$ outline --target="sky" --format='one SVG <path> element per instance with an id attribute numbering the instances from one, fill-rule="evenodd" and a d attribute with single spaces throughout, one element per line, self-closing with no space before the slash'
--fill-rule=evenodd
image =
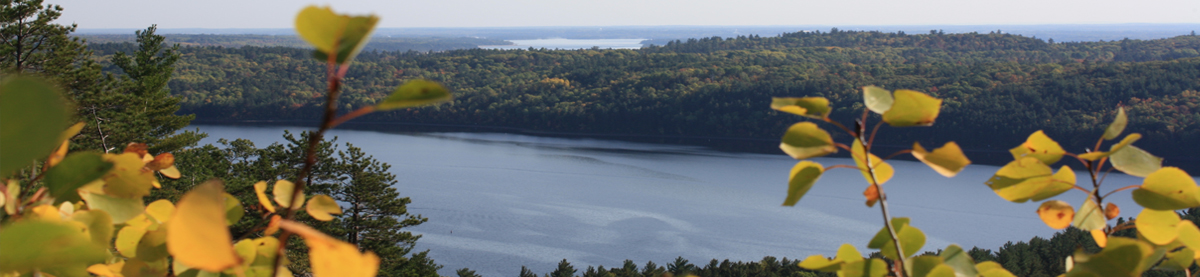
<path id="1" fill-rule="evenodd" d="M 58 23 L 76 23 L 83 29 L 120 28 L 143 28 L 156 23 L 161 28 L 291 28 L 296 12 L 308 5 L 330 5 L 340 13 L 374 13 L 382 17 L 379 28 L 434 27 L 604 26 L 707 25 L 823 25 L 843 26 L 864 25 L 1006 25 L 1148 23 L 1200 23 L 1200 0 L 840 0 L 613 0 L 597 1 L 575 0 L 426 0 L 416 1 L 380 0 L 352 0 L 319 2 L 280 0 L 45 0 L 49 4 L 59 4 L 65 9 Z"/>

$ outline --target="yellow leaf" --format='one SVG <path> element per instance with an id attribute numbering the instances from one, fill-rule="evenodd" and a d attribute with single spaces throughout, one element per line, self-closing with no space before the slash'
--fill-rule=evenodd
<path id="1" fill-rule="evenodd" d="M 420 79 L 414 79 L 406 82 L 394 90 L 392 94 L 380 101 L 374 106 L 376 110 L 381 111 L 422 106 L 435 104 L 452 100 L 453 96 L 447 88 L 437 82 Z"/>
<path id="2" fill-rule="evenodd" d="M 806 159 L 814 157 L 818 157 L 837 152 L 837 148 L 834 144 L 830 134 L 811 122 L 801 122 L 795 124 L 788 128 L 781 140 L 780 147 L 782 150 L 794 159 Z"/>
<path id="3" fill-rule="evenodd" d="M 84 122 L 78 122 L 70 127 L 63 131 L 57 141 L 67 141 L 71 138 L 77 135 L 86 125 Z"/>
<path id="4" fill-rule="evenodd" d="M 878 180 L 877 184 L 883 184 L 890 180 L 894 176 L 894 171 L 893 167 L 874 154 L 870 154 L 869 156 L 875 172 L 875 179 Z M 860 170 L 869 184 L 873 183 L 871 175 L 866 166 L 864 159 L 864 150 L 859 140 L 856 139 L 851 147 L 852 151 L 852 156 Z"/>
<path id="5" fill-rule="evenodd" d="M 14 179 L 9 179 L 6 185 L 6 189 L 5 196 L 6 200 L 4 206 L 5 210 L 8 215 L 13 215 L 17 213 L 17 209 L 20 202 L 20 184 Z"/>
<path id="6" fill-rule="evenodd" d="M 292 221 L 285 220 L 279 225 L 284 229 L 297 234 L 304 238 L 306 244 L 309 248 L 309 255 L 313 276 L 318 277 L 344 276 L 349 277 L 374 277 L 378 272 L 379 258 L 372 252 L 361 253 L 356 246 L 333 238 L 304 224 Z"/>
<path id="7" fill-rule="evenodd" d="M 137 245 L 148 230 L 142 226 L 127 226 L 118 231 L 117 238 L 114 244 L 116 249 L 125 257 L 133 258 L 137 257 Z"/>
<path id="8" fill-rule="evenodd" d="M 1024 157 L 1009 163 L 996 172 L 985 184 L 1000 196 L 1009 201 L 1021 203 L 1031 200 L 1038 201 L 1055 196 L 1073 188 L 1076 180 L 1074 173 L 1068 166 L 1064 166 L 1056 173 L 1052 174 L 1052 169 L 1035 157 Z"/>
<path id="9" fill-rule="evenodd" d="M 86 191 L 80 191 L 80 196 L 87 204 L 90 210 L 102 210 L 108 213 L 112 218 L 113 222 L 124 222 L 145 213 L 145 207 L 141 198 L 126 198 L 112 197 L 107 195 L 91 193 Z"/>
<path id="10" fill-rule="evenodd" d="M 829 101 L 823 97 L 802 97 L 798 98 L 792 97 L 772 97 L 771 109 L 817 119 L 825 119 L 831 113 L 832 109 L 829 105 Z"/>
<path id="11" fill-rule="evenodd" d="M 911 154 L 916 158 L 932 168 L 940 174 L 946 177 L 953 177 L 964 168 L 972 162 L 963 154 L 960 147 L 954 142 L 949 142 L 931 152 L 927 152 L 918 142 L 914 142 Z"/>
<path id="12" fill-rule="evenodd" d="M 31 218 L 37 220 L 41 220 L 53 222 L 58 222 L 62 221 L 62 216 L 59 212 L 58 209 L 51 205 L 43 204 L 32 208 L 30 212 Z"/>
<path id="13" fill-rule="evenodd" d="M 151 203 L 147 206 L 146 211 L 148 215 L 156 220 L 160 223 L 167 222 L 171 215 L 175 210 L 174 204 L 167 200 L 162 199 Z"/>
<path id="14" fill-rule="evenodd" d="M 280 215 L 273 215 L 264 231 L 264 235 L 269 236 L 270 236 L 276 233 L 279 229 L 279 225 L 282 219 Z"/>
<path id="15" fill-rule="evenodd" d="M 1104 213 L 1100 207 L 1093 201 L 1092 197 L 1088 197 L 1084 204 L 1078 210 L 1072 223 L 1077 228 L 1087 231 L 1102 229 L 1107 226 L 1107 221 L 1104 217 Z"/>
<path id="16" fill-rule="evenodd" d="M 173 165 L 158 171 L 164 176 L 173 179 L 179 179 L 181 176 L 181 174 L 176 167 Z"/>
<path id="17" fill-rule="evenodd" d="M 1063 201 L 1055 200 L 1043 202 L 1037 211 L 1038 214 L 1045 224 L 1054 229 L 1063 229 L 1071 225 L 1075 213 L 1074 208 L 1069 204 Z"/>
<path id="18" fill-rule="evenodd" d="M 1106 233 L 1101 229 L 1097 229 L 1095 230 L 1091 230 L 1090 233 L 1095 242 L 1099 247 L 1103 248 L 1107 246 L 1107 242 L 1108 238 Z"/>
<path id="19" fill-rule="evenodd" d="M 87 268 L 87 272 L 100 276 L 105 277 L 124 277 L 120 273 L 125 263 L 124 261 L 119 261 L 112 264 L 96 264 L 92 265 Z"/>
<path id="20" fill-rule="evenodd" d="M 1103 152 L 1092 152 L 1078 155 L 1079 158 L 1086 160 L 1093 161 L 1098 160 L 1102 158 L 1110 156 L 1128 146 L 1132 143 L 1140 139 L 1141 135 L 1137 133 L 1133 133 L 1128 135 L 1120 142 L 1111 146 L 1109 151 Z"/>
<path id="21" fill-rule="evenodd" d="M 260 181 L 254 184 L 254 188 L 260 205 L 273 214 L 275 211 L 275 207 L 270 201 L 265 193 L 267 185 L 266 181 Z"/>
<path id="22" fill-rule="evenodd" d="M 1122 133 L 1125 128 L 1127 124 L 1127 116 L 1123 107 L 1119 107 L 1118 112 L 1112 123 L 1107 127 L 1103 137 L 1106 140 L 1110 140 L 1114 139 Z"/>
<path id="23" fill-rule="evenodd" d="M 1181 222 L 1181 218 L 1173 211 L 1162 211 L 1150 209 L 1143 209 L 1136 219 L 1135 224 L 1139 233 L 1148 241 L 1157 245 L 1165 245 L 1174 241 L 1177 237 L 1179 233 L 1177 225 Z"/>
<path id="24" fill-rule="evenodd" d="M 1015 160 L 1019 160 L 1023 157 L 1032 157 L 1036 158 L 1046 165 L 1051 165 L 1059 161 L 1066 152 L 1057 142 L 1046 136 L 1042 130 L 1040 130 L 1030 135 L 1023 144 L 1009 150 Z"/>
<path id="25" fill-rule="evenodd" d="M 167 222 L 167 244 L 169 253 L 182 263 L 190 267 L 212 272 L 218 272 L 239 264 L 239 259 L 231 244 L 232 239 L 228 229 L 225 214 L 225 203 L 221 181 L 208 181 L 182 196 L 170 221 Z"/>
<path id="26" fill-rule="evenodd" d="M 329 7 L 308 6 L 297 15 L 295 23 L 295 28 L 299 35 L 318 50 L 328 53 L 335 53 L 335 48 L 341 32 L 348 20 L 337 14 Z"/>
<path id="27" fill-rule="evenodd" d="M 1136 202 L 1146 208 L 1160 210 L 1177 210 L 1200 206 L 1200 189 L 1193 178 L 1184 171 L 1175 167 L 1164 167 L 1146 176 L 1141 187 L 1132 192 L 1133 198 Z"/>
<path id="28" fill-rule="evenodd" d="M 275 183 L 273 190 L 274 199 L 279 206 L 285 208 L 293 208 L 298 209 L 300 204 L 301 206 L 304 200 L 304 196 L 303 192 L 295 192 L 295 184 L 287 180 L 280 180 Z M 299 195 L 300 197 L 293 199 L 293 195 Z"/>
<path id="29" fill-rule="evenodd" d="M 341 208 L 334 199 L 326 195 L 314 195 L 307 203 L 306 210 L 312 218 L 322 221 L 329 221 L 333 219 L 332 214 L 341 214 L 342 212 Z"/>
<path id="30" fill-rule="evenodd" d="M 112 218 L 105 212 L 101 210 L 86 210 L 75 212 L 70 217 L 72 221 L 79 222 L 86 226 L 90 237 L 95 244 L 106 247 L 111 243 L 114 229 Z"/>
<path id="31" fill-rule="evenodd" d="M 1200 249 L 1200 229 L 1193 223 L 1189 220 L 1183 220 L 1176 226 L 1178 235 L 1177 240 L 1188 248 L 1193 250 Z M 1195 251 L 1193 259 L 1200 259 L 1200 251 Z"/>
<path id="32" fill-rule="evenodd" d="M 124 153 L 119 155 L 111 154 L 103 154 L 104 159 L 113 163 L 113 167 L 110 171 L 103 179 L 105 182 L 103 189 L 105 194 L 116 197 L 125 198 L 139 198 L 149 195 L 154 179 L 152 172 L 144 169 L 145 164 L 137 154 L 133 153 Z"/>
<path id="33" fill-rule="evenodd" d="M 785 206 L 794 206 L 807 192 L 815 184 L 825 169 L 820 164 L 810 161 L 801 161 L 792 168 L 789 178 L 789 183 L 787 195 L 783 204 Z"/>
<path id="34" fill-rule="evenodd" d="M 883 121 L 894 127 L 923 126 L 929 126 L 933 124 L 940 112 L 942 100 L 917 91 L 900 89 L 893 92 L 894 100 L 892 107 L 882 114 Z"/>
<path id="35" fill-rule="evenodd" d="M 56 165 L 64 159 L 68 151 L 69 145 L 69 140 L 64 140 L 61 144 L 48 158 L 46 162 L 50 168 Z"/>
<path id="36" fill-rule="evenodd" d="M 242 260 L 243 265 L 247 265 L 253 263 L 257 255 L 257 248 L 258 244 L 252 239 L 243 239 L 234 244 L 235 251 Z"/>
<path id="37" fill-rule="evenodd" d="M 894 101 L 894 99 L 891 92 L 885 89 L 875 86 L 865 86 L 863 89 L 863 97 L 865 106 L 870 110 L 878 114 L 883 114 L 892 108 Z"/>

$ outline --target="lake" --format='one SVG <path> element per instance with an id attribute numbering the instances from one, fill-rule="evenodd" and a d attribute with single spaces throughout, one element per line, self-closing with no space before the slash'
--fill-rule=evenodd
<path id="1" fill-rule="evenodd" d="M 723 152 L 700 147 L 587 139 L 552 138 L 498 133 L 433 133 L 332 130 L 340 143 L 350 142 L 391 166 L 401 195 L 413 198 L 408 211 L 430 218 L 428 222 L 409 230 L 423 235 L 415 249 L 430 249 L 430 256 L 445 267 L 440 274 L 453 276 L 456 269 L 468 267 L 485 276 L 514 276 L 523 264 L 538 274 L 548 273 L 565 257 L 580 271 L 589 266 L 619 267 L 626 258 L 643 266 L 648 260 L 663 265 L 680 256 L 702 266 L 711 259 L 757 261 L 766 256 L 800 259 L 813 254 L 833 255 L 840 244 L 851 243 L 867 254 L 866 244 L 882 226 L 880 211 L 865 206 L 861 191 L 866 187 L 861 174 L 847 169 L 830 169 L 795 207 L 782 207 L 789 170 L 797 162 L 782 154 L 758 154 Z M 997 250 L 1006 241 L 1024 241 L 1036 236 L 1049 237 L 1055 232 L 1038 220 L 1035 203 L 1015 204 L 1002 200 L 982 183 L 999 168 L 973 164 L 955 178 L 944 178 L 919 162 L 891 161 L 898 174 L 885 186 L 893 216 L 908 218 L 929 237 L 923 251 L 933 251 L 953 243 Z M 210 136 L 202 143 L 213 143 L 218 138 L 247 138 L 261 147 L 280 140 L 284 129 L 297 132 L 311 128 L 271 126 L 223 126 L 193 125 Z M 1136 216 L 1141 210 L 1124 191 L 1110 199 L 1121 207 L 1122 217 Z M 1116 173 L 1106 179 L 1108 189 L 1139 183 L 1141 179 Z M 1083 192 L 1071 191 L 1057 197 L 1078 207 L 1085 197 Z M 817 158 L 824 166 L 853 163 L 845 158 Z M 1088 175 L 1082 172 L 1077 174 L 1084 183 Z"/>
<path id="2" fill-rule="evenodd" d="M 507 40 L 514 43 L 514 45 L 482 45 L 478 48 L 507 50 L 514 49 L 527 49 L 531 47 L 538 49 L 544 48 L 549 49 L 561 49 L 565 50 L 586 49 L 597 47 L 601 49 L 637 49 L 642 47 L 641 42 L 646 39 L 575 39 L 553 38 L 547 38 L 545 39 L 523 40 Z"/>

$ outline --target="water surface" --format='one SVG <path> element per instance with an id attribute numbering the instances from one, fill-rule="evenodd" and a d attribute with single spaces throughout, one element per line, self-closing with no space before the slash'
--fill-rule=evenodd
<path id="1" fill-rule="evenodd" d="M 565 258 L 581 271 L 589 266 L 619 267 L 626 258 L 642 266 L 650 259 L 662 266 L 680 255 L 695 264 L 706 264 L 710 259 L 756 261 L 765 256 L 800 258 L 815 254 L 832 255 L 841 243 L 851 243 L 867 254 L 866 243 L 882 226 L 879 209 L 865 207 L 862 194 L 865 184 L 860 173 L 843 168 L 828 171 L 795 207 L 782 207 L 789 169 L 797 162 L 783 155 L 718 152 L 701 147 L 635 143 L 589 139 L 550 138 L 494 133 L 393 133 L 334 129 L 329 135 L 362 148 L 380 161 L 391 164 L 401 195 L 413 198 L 408 211 L 430 218 L 428 222 L 410 230 L 423 235 L 416 245 L 418 250 L 431 249 L 430 256 L 446 267 L 439 273 L 452 276 L 455 269 L 468 267 L 485 276 L 513 276 L 523 264 L 538 274 L 551 272 L 558 261 Z M 1054 234 L 1036 216 L 1037 203 L 1014 204 L 1003 200 L 982 184 L 998 167 L 971 165 L 955 178 L 944 178 L 918 162 L 892 161 L 898 173 L 885 187 L 894 216 L 907 217 L 929 237 L 923 251 L 934 251 L 951 243 L 995 249 L 1007 242 Z M 204 143 L 220 138 L 248 138 L 261 147 L 280 140 L 284 130 L 307 130 L 293 127 L 196 126 L 211 136 Z M 1126 217 L 1137 215 L 1141 209 L 1123 192 L 1112 198 Z M 1140 179 L 1115 173 L 1107 178 L 1108 188 L 1140 183 Z M 1071 191 L 1058 198 L 1078 206 L 1085 197 L 1083 192 Z M 814 160 L 826 166 L 853 162 L 843 158 L 820 158 Z M 1080 171 L 1081 181 L 1089 176 Z"/>
<path id="2" fill-rule="evenodd" d="M 589 49 L 595 47 L 602 49 L 637 49 L 642 47 L 641 42 L 645 39 L 575 39 L 553 38 L 548 38 L 544 39 L 522 40 L 508 40 L 514 45 L 483 45 L 478 47 L 486 49 L 527 49 L 531 47 L 537 49 L 545 48 L 554 50 L 555 49 L 569 50 L 580 49 Z"/>

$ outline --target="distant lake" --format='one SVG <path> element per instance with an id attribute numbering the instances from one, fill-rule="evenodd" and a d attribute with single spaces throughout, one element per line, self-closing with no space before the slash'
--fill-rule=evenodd
<path id="1" fill-rule="evenodd" d="M 453 276 L 456 269 L 468 267 L 485 276 L 515 276 L 523 264 L 538 274 L 550 273 L 560 259 L 567 259 L 580 271 L 590 266 L 619 267 L 626 258 L 643 266 L 649 259 L 661 265 L 681 256 L 700 266 L 712 259 L 757 261 L 766 256 L 800 259 L 813 254 L 833 255 L 840 244 L 851 243 L 867 254 L 866 243 L 882 226 L 879 209 L 865 207 L 862 192 L 866 185 L 860 173 L 845 169 L 830 169 L 796 207 L 782 207 L 789 170 L 797 162 L 784 155 L 721 152 L 702 147 L 586 139 L 551 138 L 497 133 L 435 133 L 334 130 L 328 134 L 342 144 L 350 142 L 391 167 L 401 194 L 412 199 L 409 212 L 430 218 L 428 222 L 409 230 L 423 235 L 416 245 L 417 252 L 428 249 L 435 262 L 446 266 L 439 274 Z M 1024 241 L 1036 236 L 1049 237 L 1055 232 L 1038 220 L 1035 203 L 1014 204 L 1003 200 L 983 184 L 998 168 L 973 164 L 955 178 L 944 178 L 919 162 L 891 161 L 898 174 L 885 187 L 894 216 L 912 218 L 912 223 L 929 236 L 922 251 L 934 251 L 954 242 L 968 249 L 974 246 L 995 250 L 1008 241 Z M 311 128 L 268 126 L 200 126 L 193 126 L 210 135 L 202 143 L 212 143 L 219 138 L 247 138 L 261 148 L 280 140 L 284 129 L 297 133 Z M 1136 216 L 1141 210 L 1124 191 L 1111 198 L 1121 209 L 1122 217 Z M 1140 182 L 1137 178 L 1115 173 L 1107 177 L 1105 191 Z M 1057 198 L 1079 206 L 1085 196 L 1083 192 L 1071 191 Z M 845 158 L 820 158 L 814 160 L 826 166 L 854 163 Z M 1087 182 L 1088 174 L 1079 172 L 1080 182 Z"/>
<path id="2" fill-rule="evenodd" d="M 515 45 L 481 45 L 480 48 L 489 49 L 527 49 L 531 47 L 538 49 L 544 48 L 549 49 L 561 49 L 565 50 L 582 49 L 589 49 L 595 47 L 602 49 L 637 49 L 642 47 L 641 42 L 646 39 L 575 39 L 553 38 L 545 39 L 523 40 L 508 40 Z"/>

